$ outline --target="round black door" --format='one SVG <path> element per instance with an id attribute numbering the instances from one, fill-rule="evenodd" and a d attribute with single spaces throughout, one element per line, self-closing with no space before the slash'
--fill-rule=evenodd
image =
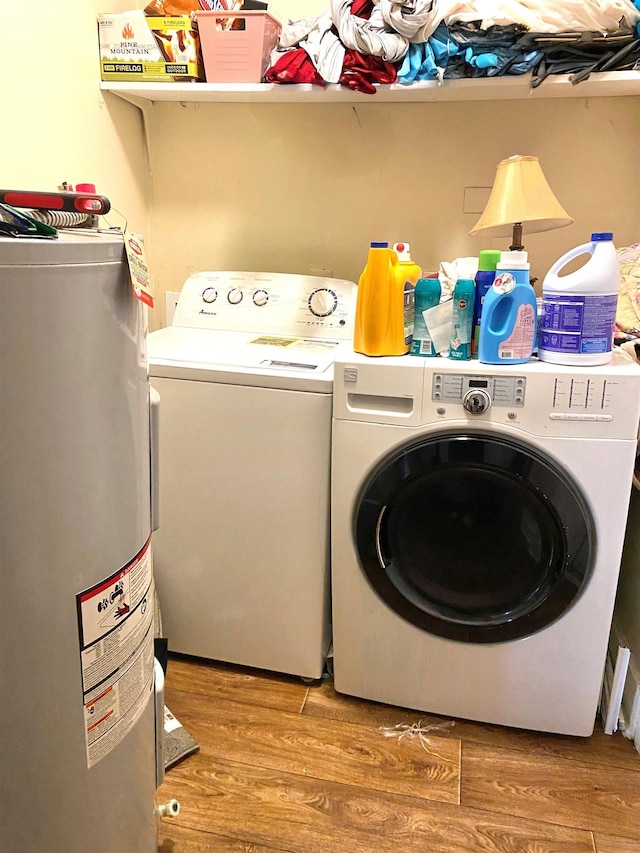
<path id="1" fill-rule="evenodd" d="M 361 564 L 375 591 L 395 612 L 417 627 L 446 638 L 473 643 L 501 642 L 527 636 L 554 622 L 573 605 L 588 582 L 593 565 L 595 546 L 594 522 L 584 500 L 565 472 L 529 446 L 495 436 L 456 433 L 435 435 L 403 448 L 380 466 L 363 490 L 355 515 L 355 538 Z"/>

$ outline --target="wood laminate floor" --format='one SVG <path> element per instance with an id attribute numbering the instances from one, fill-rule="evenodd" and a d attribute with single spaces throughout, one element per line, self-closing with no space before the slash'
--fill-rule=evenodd
<path id="1" fill-rule="evenodd" d="M 330 679 L 309 686 L 295 678 L 172 656 L 167 671 L 166 704 L 202 747 L 168 772 L 157 796 L 160 802 L 176 797 L 182 806 L 178 818 L 160 823 L 159 853 L 429 853 L 640 853 L 640 757 L 623 735 L 605 736 L 599 727 L 590 739 L 533 733 L 458 720 L 454 721 L 340 695 L 335 692 Z M 386 737 L 385 728 L 419 723 L 435 727 L 425 736 Z"/>

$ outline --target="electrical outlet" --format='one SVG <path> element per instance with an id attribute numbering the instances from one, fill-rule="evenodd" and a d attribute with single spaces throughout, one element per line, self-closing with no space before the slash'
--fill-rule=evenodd
<path id="1" fill-rule="evenodd" d="M 333 277 L 333 270 L 331 269 L 318 266 L 312 264 L 310 267 L 310 275 L 315 276 L 322 277 L 326 278 Z"/>
<path id="2" fill-rule="evenodd" d="M 482 214 L 489 199 L 492 187 L 464 187 L 463 213 L 476 214 Z"/>
<path id="3" fill-rule="evenodd" d="M 180 293 L 175 291 L 165 291 L 165 298 L 166 326 L 172 325 L 173 318 Z"/>

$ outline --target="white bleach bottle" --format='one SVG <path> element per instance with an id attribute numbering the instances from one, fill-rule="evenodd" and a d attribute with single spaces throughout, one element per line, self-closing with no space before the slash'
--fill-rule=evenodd
<path id="1" fill-rule="evenodd" d="M 608 363 L 612 358 L 613 337 L 620 279 L 618 261 L 612 232 L 592 233 L 591 242 L 578 246 L 561 257 L 551 268 L 544 279 L 542 289 L 542 315 L 540 325 L 538 356 L 542 361 L 565 365 L 588 366 Z M 592 256 L 580 269 L 561 276 L 561 271 L 571 260 L 585 254 Z"/>

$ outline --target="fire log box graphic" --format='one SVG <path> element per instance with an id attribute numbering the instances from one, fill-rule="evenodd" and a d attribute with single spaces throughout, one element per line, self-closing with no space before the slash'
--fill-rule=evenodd
<path id="1" fill-rule="evenodd" d="M 171 63 L 175 61 L 175 57 L 173 51 L 171 43 L 172 36 L 172 32 L 164 32 L 154 31 L 153 34 L 158 45 L 159 49 L 163 56 L 165 62 Z"/>

